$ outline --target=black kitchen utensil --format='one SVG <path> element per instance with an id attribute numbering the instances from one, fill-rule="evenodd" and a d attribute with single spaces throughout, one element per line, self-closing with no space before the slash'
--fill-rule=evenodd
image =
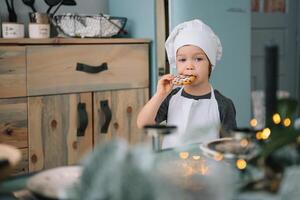
<path id="1" fill-rule="evenodd" d="M 71 6 L 76 6 L 77 4 L 75 0 L 62 0 L 58 6 L 57 6 L 55 10 L 52 14 L 53 17 L 55 14 L 62 5 Z"/>
<path id="2" fill-rule="evenodd" d="M 9 0 L 5 0 L 7 7 L 9 15 L 9 22 L 17 22 L 17 17 L 14 7 L 14 0 L 10 0 L 10 5 L 8 1 Z"/>
<path id="3" fill-rule="evenodd" d="M 34 6 L 35 0 L 22 0 L 24 4 L 31 8 L 33 12 L 36 12 L 36 10 Z"/>
<path id="4" fill-rule="evenodd" d="M 55 6 L 59 4 L 62 0 L 44 0 L 45 2 L 49 7 L 46 12 L 48 14 L 50 14 L 51 9 Z"/>

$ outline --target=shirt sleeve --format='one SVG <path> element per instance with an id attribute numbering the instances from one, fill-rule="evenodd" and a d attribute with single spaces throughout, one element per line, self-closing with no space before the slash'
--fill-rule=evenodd
<path id="1" fill-rule="evenodd" d="M 171 91 L 171 92 L 162 103 L 160 106 L 160 107 L 155 118 L 155 122 L 159 124 L 160 123 L 164 121 L 167 121 L 167 117 L 168 113 L 169 104 L 171 97 L 177 93 L 180 89 L 181 88 L 176 88 Z"/>
<path id="2" fill-rule="evenodd" d="M 229 132 L 229 131 L 233 130 L 237 128 L 236 119 L 236 112 L 235 107 L 233 103 L 229 98 L 227 104 L 224 108 L 223 118 L 221 120 L 222 127 L 224 131 L 225 131 L 224 136 L 228 136 Z"/>
<path id="3" fill-rule="evenodd" d="M 222 137 L 226 137 L 230 136 L 230 131 L 235 129 L 237 128 L 236 119 L 236 110 L 234 104 L 231 99 L 227 98 L 221 94 L 217 91 L 216 92 L 216 97 L 218 104 L 220 116 L 221 126 L 222 126 L 221 129 L 220 136 Z"/>

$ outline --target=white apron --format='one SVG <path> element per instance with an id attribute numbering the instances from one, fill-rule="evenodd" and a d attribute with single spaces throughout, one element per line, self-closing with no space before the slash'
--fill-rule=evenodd
<path id="1" fill-rule="evenodd" d="M 218 106 L 212 86 L 211 87 L 211 99 L 201 99 L 197 100 L 191 99 L 181 96 L 183 88 L 182 88 L 171 98 L 169 103 L 167 123 L 169 125 L 177 125 L 177 131 L 171 134 L 164 137 L 162 147 L 163 149 L 178 146 L 194 143 L 203 143 L 219 138 L 220 119 Z"/>

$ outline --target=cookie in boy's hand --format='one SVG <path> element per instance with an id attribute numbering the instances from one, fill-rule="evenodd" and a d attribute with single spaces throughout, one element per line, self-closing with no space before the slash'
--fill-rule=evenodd
<path id="1" fill-rule="evenodd" d="M 181 86 L 186 85 L 190 85 L 196 78 L 196 76 L 190 75 L 177 75 L 177 77 L 176 75 L 172 81 L 173 84 L 176 85 Z"/>

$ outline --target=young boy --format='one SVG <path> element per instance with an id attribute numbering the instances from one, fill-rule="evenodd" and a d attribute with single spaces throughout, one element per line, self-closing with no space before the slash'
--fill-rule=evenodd
<path id="1" fill-rule="evenodd" d="M 168 125 L 177 125 L 177 132 L 164 137 L 162 148 L 168 148 L 190 143 L 194 143 L 207 142 L 218 138 L 225 135 L 220 135 L 220 129 L 225 130 L 225 133 L 232 129 L 236 128 L 236 122 L 235 117 L 236 113 L 234 105 L 232 101 L 224 96 L 219 92 L 213 89 L 209 82 L 210 75 L 216 64 L 216 60 L 220 60 L 222 53 L 222 48 L 220 40 L 211 29 L 211 28 L 199 20 L 191 20 L 178 25 L 174 29 L 168 38 L 165 44 L 169 62 L 171 67 L 176 65 L 177 73 L 182 76 L 191 77 L 189 76 L 197 77 L 189 85 L 173 88 L 174 84 L 174 76 L 170 74 L 162 76 L 157 85 L 157 90 L 153 97 L 147 103 L 140 112 L 137 119 L 138 127 L 142 128 L 144 125 L 160 123 L 166 120 Z"/>

